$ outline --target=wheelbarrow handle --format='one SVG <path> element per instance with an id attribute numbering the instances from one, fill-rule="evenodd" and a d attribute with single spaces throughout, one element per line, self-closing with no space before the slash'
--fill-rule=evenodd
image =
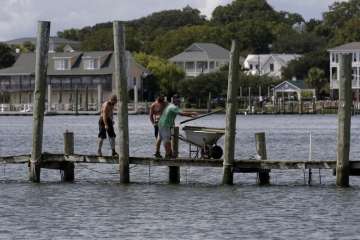
<path id="1" fill-rule="evenodd" d="M 192 118 L 185 120 L 179 123 L 181 124 L 195 120 L 197 120 L 197 119 L 205 117 L 222 111 L 225 109 L 221 109 L 208 113 Z"/>

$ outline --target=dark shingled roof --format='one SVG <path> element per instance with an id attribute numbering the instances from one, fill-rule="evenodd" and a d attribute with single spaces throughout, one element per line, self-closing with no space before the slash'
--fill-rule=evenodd
<path id="1" fill-rule="evenodd" d="M 344 44 L 328 50 L 328 51 L 333 52 L 350 52 L 356 50 L 360 50 L 360 42 L 352 42 L 350 43 Z"/>
<path id="2" fill-rule="evenodd" d="M 47 73 L 49 76 L 72 75 L 104 75 L 113 74 L 114 70 L 114 59 L 112 51 L 98 51 L 96 52 L 73 52 L 49 53 L 48 58 L 48 68 Z M 11 67 L 0 70 L 0 76 L 17 75 L 34 75 L 35 71 L 35 53 L 25 53 L 20 55 L 15 64 Z M 100 58 L 101 65 L 99 69 L 89 70 L 84 69 L 82 61 L 82 57 L 89 57 Z M 54 65 L 54 58 L 71 58 L 73 62 L 70 70 L 55 70 Z M 131 53 L 127 51 L 127 59 L 132 63 L 144 70 L 144 67 L 136 63 L 131 55 Z"/>

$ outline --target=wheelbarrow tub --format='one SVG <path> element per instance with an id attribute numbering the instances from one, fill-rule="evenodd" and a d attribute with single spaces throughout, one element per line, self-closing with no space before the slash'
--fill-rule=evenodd
<path id="1" fill-rule="evenodd" d="M 219 139 L 225 134 L 225 129 L 223 128 L 214 128 L 195 126 L 184 126 L 182 129 L 185 133 L 186 140 L 200 147 L 202 147 L 206 145 L 212 145 L 216 144 Z"/>

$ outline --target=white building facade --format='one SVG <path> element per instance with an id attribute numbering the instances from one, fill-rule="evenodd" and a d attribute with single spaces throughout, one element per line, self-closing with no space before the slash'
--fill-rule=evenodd
<path id="1" fill-rule="evenodd" d="M 351 42 L 353 43 L 349 43 L 327 50 L 329 51 L 330 63 L 330 89 L 338 89 L 339 87 L 339 81 L 340 77 L 339 64 L 340 55 L 343 54 L 351 54 L 352 56 L 352 73 L 353 77 L 352 82 L 352 89 L 360 89 L 360 76 L 359 78 L 360 72 L 360 42 Z"/>
<path id="2" fill-rule="evenodd" d="M 253 54 L 248 55 L 243 64 L 243 66 L 247 73 L 253 75 L 267 75 L 273 77 L 282 77 L 282 68 L 286 67 L 290 61 L 295 60 L 301 57 L 301 55 L 295 54 L 257 54 L 259 55 Z"/>

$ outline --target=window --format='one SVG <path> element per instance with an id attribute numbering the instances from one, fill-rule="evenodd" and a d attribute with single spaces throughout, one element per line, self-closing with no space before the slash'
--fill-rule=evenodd
<path id="1" fill-rule="evenodd" d="M 355 67 L 353 67 L 352 70 L 352 80 L 355 81 L 357 80 L 357 74 L 358 76 L 357 70 L 359 70 Z"/>
<path id="2" fill-rule="evenodd" d="M 336 67 L 332 67 L 331 72 L 331 79 L 334 80 L 338 80 L 337 75 L 337 68 Z"/>
<path id="3" fill-rule="evenodd" d="M 212 69 L 216 68 L 215 67 L 214 61 L 211 61 L 210 64 L 209 68 Z"/>
<path id="4" fill-rule="evenodd" d="M 203 72 L 208 69 L 208 62 L 202 61 L 198 62 L 197 63 L 197 71 L 199 72 Z"/>
<path id="5" fill-rule="evenodd" d="M 195 70 L 195 66 L 194 62 L 186 62 L 185 65 L 185 70 L 188 71 L 194 71 Z"/>
<path id="6" fill-rule="evenodd" d="M 335 54 L 335 62 L 338 63 L 339 62 L 339 58 L 338 54 Z"/>
<path id="7" fill-rule="evenodd" d="M 335 60 L 335 54 L 333 52 L 331 55 L 331 62 L 333 62 L 334 64 Z"/>
<path id="8" fill-rule="evenodd" d="M 83 60 L 84 68 L 84 69 L 88 70 L 92 70 L 99 69 L 99 59 L 94 59 L 88 58 L 90 59 L 85 59 Z"/>
<path id="9" fill-rule="evenodd" d="M 70 59 L 56 59 L 55 58 L 54 63 L 55 70 L 70 70 Z"/>
<path id="10" fill-rule="evenodd" d="M 254 69 L 253 68 L 253 65 L 251 63 L 249 66 L 250 70 Z"/>
<path id="11" fill-rule="evenodd" d="M 353 58 L 353 62 L 357 62 L 357 53 L 354 53 L 352 54 Z"/>
<path id="12" fill-rule="evenodd" d="M 274 64 L 272 62 L 270 65 L 270 72 L 274 72 Z"/>

